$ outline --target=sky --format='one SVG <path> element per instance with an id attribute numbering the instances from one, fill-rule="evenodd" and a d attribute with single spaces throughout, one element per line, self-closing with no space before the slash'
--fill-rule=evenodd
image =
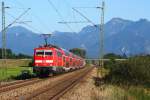
<path id="1" fill-rule="evenodd" d="M 73 8 L 74 8 L 80 12 L 93 22 L 93 23 L 98 24 L 100 23 L 100 18 L 101 10 L 99 9 L 94 8 L 102 5 L 101 4 L 102 0 L 0 0 L 1 2 L 3 1 L 5 2 L 5 6 L 9 6 L 10 8 L 9 9 L 5 9 L 6 13 L 6 26 L 14 21 L 15 19 L 29 8 L 32 8 L 25 15 L 20 18 L 17 22 L 21 22 L 28 21 L 30 22 L 22 23 L 16 23 L 11 26 L 16 26 L 20 25 L 25 27 L 37 33 L 43 33 L 47 34 L 52 33 L 55 31 L 68 32 L 78 32 L 84 27 L 88 25 L 93 25 L 90 23 L 75 23 L 61 24 L 57 22 L 72 21 L 70 22 L 86 21 L 86 19 L 84 18 L 72 9 Z M 105 2 L 105 23 L 112 19 L 112 18 L 117 17 L 130 20 L 137 21 L 142 18 L 146 18 L 146 19 L 150 20 L 150 12 L 149 14 L 150 8 L 150 0 L 104 0 Z M 0 15 L 2 14 L 0 11 Z M 1 19 L 0 22 L 1 24 Z"/>

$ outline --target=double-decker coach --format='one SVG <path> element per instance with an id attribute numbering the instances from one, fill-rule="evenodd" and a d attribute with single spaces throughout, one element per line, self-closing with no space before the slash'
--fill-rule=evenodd
<path id="1" fill-rule="evenodd" d="M 38 75 L 46 75 L 46 76 L 50 74 L 51 73 L 58 73 L 71 70 L 76 69 L 78 69 L 84 67 L 85 63 L 84 59 L 66 50 L 53 45 L 45 45 L 34 49 L 34 63 L 33 72 L 37 74 Z"/>

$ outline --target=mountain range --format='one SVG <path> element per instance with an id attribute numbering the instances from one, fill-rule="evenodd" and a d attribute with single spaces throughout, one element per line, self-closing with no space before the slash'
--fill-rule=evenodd
<path id="1" fill-rule="evenodd" d="M 150 22 L 146 19 L 141 19 L 137 21 L 125 20 L 126 19 L 117 18 L 113 18 L 105 24 L 104 45 L 104 49 L 105 53 L 112 53 L 121 54 L 126 53 L 127 55 L 146 54 L 150 54 Z M 78 33 L 68 32 L 61 32 L 57 31 L 53 32 L 52 36 L 51 37 L 48 41 L 50 42 L 48 43 L 54 44 L 61 47 L 70 50 L 68 49 L 75 48 L 81 48 L 85 49 L 87 53 L 87 57 L 92 58 L 98 58 L 100 53 L 99 54 L 100 48 L 100 25 L 97 25 L 97 27 L 89 25 L 85 27 Z M 29 30 L 24 27 L 20 26 L 14 26 L 7 29 L 7 48 L 13 49 L 11 50 L 16 53 L 21 53 L 31 55 L 33 54 L 33 49 L 44 43 L 44 41 L 40 34 Z M 0 36 L 0 40 L 2 42 L 1 35 Z M 1 46 L 1 42 L 0 42 L 0 46 Z"/>

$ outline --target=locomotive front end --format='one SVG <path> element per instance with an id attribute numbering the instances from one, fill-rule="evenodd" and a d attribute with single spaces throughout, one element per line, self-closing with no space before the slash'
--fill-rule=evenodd
<path id="1" fill-rule="evenodd" d="M 52 71 L 52 67 L 54 62 L 53 61 L 53 53 L 51 49 L 37 48 L 35 49 L 34 50 L 34 65 L 33 72 L 37 74 L 38 75 L 49 75 Z"/>

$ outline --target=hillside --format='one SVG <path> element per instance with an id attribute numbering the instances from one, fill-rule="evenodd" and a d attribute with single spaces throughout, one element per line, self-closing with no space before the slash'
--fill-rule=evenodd
<path id="1" fill-rule="evenodd" d="M 105 53 L 110 53 L 110 52 L 114 53 L 121 54 L 124 52 L 128 55 L 131 55 L 144 53 L 150 53 L 150 29 L 150 21 L 143 19 L 136 21 L 125 20 L 120 18 L 113 18 L 105 24 Z M 100 43 L 99 42 L 100 36 L 99 25 L 96 25 L 99 27 L 95 27 L 89 25 L 85 27 L 78 33 L 65 32 L 61 32 L 57 31 L 53 32 L 53 35 L 49 40 L 50 43 L 55 44 L 63 48 L 69 49 L 78 47 L 86 49 L 87 53 L 87 57 L 94 58 L 98 57 Z M 9 28 L 7 31 L 7 47 L 13 50 L 13 52 L 17 53 L 21 53 L 28 54 L 32 55 L 33 51 L 33 48 L 38 46 L 43 43 L 43 41 L 42 37 L 38 34 L 27 29 L 21 26 L 16 26 Z M 0 42 L 1 40 L 1 35 L 0 37 Z"/>

